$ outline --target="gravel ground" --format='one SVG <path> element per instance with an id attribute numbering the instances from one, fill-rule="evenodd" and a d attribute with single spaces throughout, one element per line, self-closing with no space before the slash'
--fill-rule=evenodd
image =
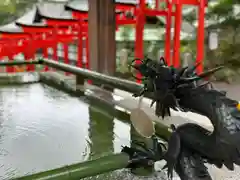
<path id="1" fill-rule="evenodd" d="M 213 166 L 208 166 L 209 168 L 210 173 L 213 179 L 214 180 L 239 180 L 240 178 L 240 167 L 235 166 L 235 170 L 234 171 L 230 171 L 225 168 L 225 167 L 220 169 L 216 168 Z"/>
<path id="2" fill-rule="evenodd" d="M 235 84 L 231 84 L 230 86 L 230 84 L 222 83 L 214 83 L 214 85 L 213 83 L 214 87 L 220 90 L 223 90 L 227 91 L 227 96 L 233 99 L 240 100 L 240 83 Z"/>

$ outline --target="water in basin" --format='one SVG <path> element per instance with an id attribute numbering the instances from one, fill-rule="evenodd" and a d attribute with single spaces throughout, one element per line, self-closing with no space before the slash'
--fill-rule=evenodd
<path id="1" fill-rule="evenodd" d="M 30 85 L 6 86 L 0 87 L 0 179 L 7 179 L 46 170 L 57 168 L 62 166 L 84 161 L 108 154 L 121 152 L 121 145 L 130 145 L 130 126 L 119 119 L 99 110 L 96 106 L 89 105 L 85 97 L 79 98 L 72 97 L 62 92 L 41 84 L 32 84 Z M 105 180 L 124 179 L 148 179 L 134 176 L 129 173 L 125 170 L 120 170 L 93 177 L 87 179 L 101 179 Z M 153 176 L 148 178 L 150 179 L 158 179 L 162 175 L 158 173 Z"/>

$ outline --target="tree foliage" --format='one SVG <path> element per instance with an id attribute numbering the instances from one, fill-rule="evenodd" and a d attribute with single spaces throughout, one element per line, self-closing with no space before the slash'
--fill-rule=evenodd
<path id="1" fill-rule="evenodd" d="M 0 24 L 3 25 L 11 22 L 22 16 L 26 11 L 27 9 L 37 2 L 37 0 L 30 0 L 32 1 L 24 0 L 0 0 Z"/>
<path id="2" fill-rule="evenodd" d="M 207 34 L 212 31 L 217 31 L 219 35 L 218 34 L 219 40 L 219 46 L 216 50 L 210 51 L 212 50 L 207 49 L 206 54 L 207 65 L 212 67 L 223 63 L 226 67 L 226 72 L 221 74 L 222 78 L 230 81 L 234 77 L 239 76 L 240 68 L 240 53 L 239 49 L 240 41 L 240 9 L 236 8 L 240 8 L 239 3 L 240 5 L 240 0 L 220 0 L 218 4 L 214 6 L 209 8 L 206 16 L 208 20 L 212 22 L 208 25 L 207 30 Z"/>

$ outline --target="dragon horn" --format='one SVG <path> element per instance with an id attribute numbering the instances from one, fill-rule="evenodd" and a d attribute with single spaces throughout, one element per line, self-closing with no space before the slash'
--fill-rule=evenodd
<path id="1" fill-rule="evenodd" d="M 161 61 L 164 65 L 168 65 L 167 64 L 165 60 L 164 57 L 160 57 L 160 63 Z"/>
<path id="2" fill-rule="evenodd" d="M 189 67 L 184 67 L 180 69 L 177 75 L 177 78 L 180 78 L 188 68 Z"/>
<path id="3" fill-rule="evenodd" d="M 139 68 L 140 64 L 143 64 L 143 61 L 139 58 L 134 58 L 136 59 L 132 60 L 131 64 L 129 64 L 129 68 L 133 67 L 134 69 L 139 70 Z M 142 63 L 138 64 L 136 64 L 136 61 L 140 61 Z"/>
<path id="4" fill-rule="evenodd" d="M 199 63 L 198 63 L 191 68 L 190 67 L 187 71 L 188 74 L 193 74 L 193 73 L 201 63 L 200 61 Z"/>
<path id="5" fill-rule="evenodd" d="M 140 68 L 140 65 L 138 64 L 134 64 L 136 65 L 129 65 L 132 67 L 137 70 L 141 69 Z"/>
<path id="6" fill-rule="evenodd" d="M 188 83 L 202 79 L 208 77 L 213 74 L 217 71 L 222 69 L 223 67 L 224 69 L 224 66 L 220 66 L 209 70 L 202 73 L 197 76 L 192 77 L 188 78 L 181 78 L 180 81 L 184 83 Z"/>
<path id="7" fill-rule="evenodd" d="M 200 74 L 198 76 L 202 78 L 206 78 L 206 77 L 210 76 L 216 72 L 224 68 L 224 66 L 218 66 L 218 67 L 211 69 Z"/>

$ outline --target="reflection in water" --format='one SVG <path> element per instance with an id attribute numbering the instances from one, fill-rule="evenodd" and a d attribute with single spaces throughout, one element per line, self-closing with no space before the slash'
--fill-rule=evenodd
<path id="1" fill-rule="evenodd" d="M 12 177 L 21 176 L 25 174 L 43 171 L 74 163 L 80 162 L 100 156 L 115 152 L 120 152 L 122 145 L 129 145 L 130 133 L 130 126 L 111 116 L 109 112 L 109 108 L 104 111 L 100 110 L 99 107 L 90 107 L 87 103 L 82 100 L 85 98 L 74 98 L 64 93 L 44 85 L 38 84 L 30 84 L 32 85 L 14 86 L 10 86 L 0 87 L 0 180 L 9 179 Z M 147 178 L 140 178 L 132 175 L 125 170 L 118 170 L 114 172 L 92 177 L 87 179 L 111 180 L 134 179 L 149 179 Z"/>
<path id="2" fill-rule="evenodd" d="M 93 157 L 93 159 L 97 157 L 109 154 L 109 152 L 113 152 L 113 132 L 114 124 L 113 117 L 111 116 L 104 116 L 103 113 L 102 113 L 95 108 L 91 107 L 89 107 L 89 113 L 90 119 L 89 126 L 90 124 L 89 131 L 89 137 L 91 141 L 91 160 Z"/>
<path id="3" fill-rule="evenodd" d="M 19 176 L 27 173 L 31 173 L 46 170 L 73 163 L 83 161 L 88 159 L 89 151 L 88 144 L 86 140 L 88 136 L 89 119 L 88 110 L 88 104 L 71 97 L 63 93 L 51 88 L 45 87 L 39 84 L 14 87 L 2 87 L 0 90 L 0 117 L 2 124 L 0 131 L 0 179 L 8 178 L 12 176 Z"/>

